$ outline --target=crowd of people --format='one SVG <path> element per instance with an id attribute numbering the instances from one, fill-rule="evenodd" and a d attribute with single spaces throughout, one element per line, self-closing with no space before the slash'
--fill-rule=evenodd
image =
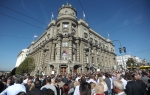
<path id="1" fill-rule="evenodd" d="M 28 74 L 27 74 L 23 76 L 19 75 L 9 76 L 9 77 L 5 75 L 0 76 L 0 95 L 150 95 L 150 71 L 145 71 L 139 70 L 127 71 L 123 70 L 121 71 L 102 72 L 86 73 L 81 73 L 75 74 L 77 73 L 71 74 L 65 74 L 61 75 L 57 74 L 47 75 L 38 75 L 32 76 Z"/>

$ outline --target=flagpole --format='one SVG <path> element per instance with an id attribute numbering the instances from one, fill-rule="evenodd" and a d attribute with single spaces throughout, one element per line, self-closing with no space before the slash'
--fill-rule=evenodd
<path id="1" fill-rule="evenodd" d="M 107 31 L 108 37 L 109 40 L 109 33 Z"/>
<path id="2" fill-rule="evenodd" d="M 33 37 L 33 43 L 34 41 L 34 35 Z"/>

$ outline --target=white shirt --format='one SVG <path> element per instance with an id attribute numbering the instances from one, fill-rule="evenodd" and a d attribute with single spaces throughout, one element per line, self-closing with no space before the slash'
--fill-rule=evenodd
<path id="1" fill-rule="evenodd" d="M 19 93 L 20 92 L 25 92 L 26 94 L 26 89 L 24 85 L 20 84 L 15 84 L 11 86 L 10 86 L 4 90 L 4 91 L 0 93 L 0 95 L 15 95 Z"/>
<path id="2" fill-rule="evenodd" d="M 78 80 L 81 78 L 79 77 L 78 77 L 74 80 L 78 82 Z"/>
<path id="3" fill-rule="evenodd" d="M 28 78 L 24 80 L 23 79 L 23 84 L 27 84 Z"/>
<path id="4" fill-rule="evenodd" d="M 127 81 L 123 78 L 122 77 L 120 81 L 122 81 L 124 86 L 124 89 L 126 89 Z"/>
<path id="5" fill-rule="evenodd" d="M 80 95 L 79 90 L 79 86 L 81 85 L 79 85 L 75 87 L 75 90 L 73 95 Z"/>
<path id="6" fill-rule="evenodd" d="M 92 79 L 91 79 L 87 81 L 88 83 L 92 82 L 96 84 L 98 83 L 94 80 Z"/>

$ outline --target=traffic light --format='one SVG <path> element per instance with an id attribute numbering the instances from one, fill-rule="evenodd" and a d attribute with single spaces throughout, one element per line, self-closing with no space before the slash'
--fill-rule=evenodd
<path id="1" fill-rule="evenodd" d="M 122 48 L 119 48 L 119 52 L 122 53 Z"/>
<path id="2" fill-rule="evenodd" d="M 126 53 L 126 47 L 123 47 L 124 53 Z"/>

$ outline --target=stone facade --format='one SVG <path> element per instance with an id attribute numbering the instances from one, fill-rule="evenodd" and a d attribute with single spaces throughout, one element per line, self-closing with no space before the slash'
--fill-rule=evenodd
<path id="1" fill-rule="evenodd" d="M 62 5 L 62 6 L 58 11 L 58 16 L 56 20 L 52 20 L 48 26 L 46 31 L 34 42 L 33 41 L 29 47 L 29 52 L 28 56 L 33 57 L 35 60 L 36 67 L 34 72 L 31 73 L 34 74 L 38 72 L 36 71 L 46 74 L 51 74 L 51 71 L 55 71 L 55 73 L 77 73 L 95 71 L 99 68 L 99 69 L 104 70 L 112 70 L 114 65 L 116 64 L 116 60 L 115 59 L 116 55 L 114 51 L 114 46 L 110 39 L 106 39 L 93 30 L 89 27 L 87 22 L 81 19 L 77 20 L 77 13 L 75 9 L 69 4 L 65 4 L 67 5 Z"/>

